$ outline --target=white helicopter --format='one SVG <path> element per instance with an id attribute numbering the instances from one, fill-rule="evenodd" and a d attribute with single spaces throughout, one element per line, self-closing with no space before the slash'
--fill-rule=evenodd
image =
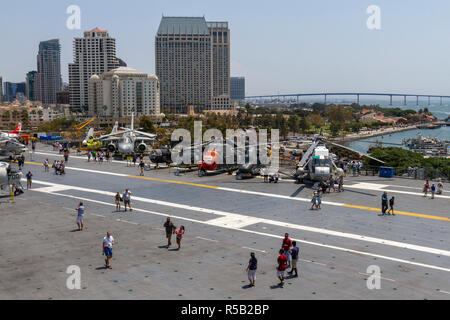
<path id="1" fill-rule="evenodd" d="M 304 154 L 300 162 L 298 163 L 296 172 L 294 176 L 298 183 L 308 182 L 313 182 L 317 183 L 328 180 L 332 174 L 338 177 L 344 174 L 344 171 L 336 165 L 330 152 L 326 145 L 327 144 L 335 145 L 335 146 L 346 149 L 384 164 L 384 162 L 380 160 L 352 149 L 345 146 L 328 141 L 322 138 L 318 137 Z"/>

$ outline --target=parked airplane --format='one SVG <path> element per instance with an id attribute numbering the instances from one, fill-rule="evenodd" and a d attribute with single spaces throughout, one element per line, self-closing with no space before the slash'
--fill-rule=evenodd
<path id="1" fill-rule="evenodd" d="M 26 146 L 18 141 L 17 139 L 13 138 L 0 138 L 0 157 L 13 157 L 19 155 L 27 151 L 27 150 Z"/>
<path id="2" fill-rule="evenodd" d="M 157 137 L 156 135 L 140 131 L 134 129 L 134 114 L 132 114 L 131 124 L 131 128 L 119 128 L 123 130 L 122 132 L 116 132 L 100 137 L 99 140 L 107 144 L 108 150 L 112 153 L 117 153 L 123 155 L 129 155 L 138 153 L 141 154 L 145 153 L 149 150 L 148 143 L 153 143 Z"/>
<path id="3" fill-rule="evenodd" d="M 0 132 L 0 139 L 7 138 L 20 138 L 21 134 L 21 131 L 22 127 L 21 123 L 19 123 L 14 131 L 8 133 L 4 132 Z"/>

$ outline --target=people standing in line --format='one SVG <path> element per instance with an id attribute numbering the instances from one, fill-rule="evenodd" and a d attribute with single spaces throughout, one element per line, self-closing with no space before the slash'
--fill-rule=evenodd
<path id="1" fill-rule="evenodd" d="M 394 209 L 395 201 L 395 197 L 393 196 L 389 201 L 389 207 L 390 207 L 388 212 L 389 216 L 391 213 L 394 217 L 395 215 Z"/>
<path id="2" fill-rule="evenodd" d="M 83 204 L 83 202 L 80 202 L 76 209 L 77 213 L 77 220 L 76 220 L 78 228 L 78 231 L 83 231 L 84 227 L 84 218 L 85 208 Z"/>
<path id="3" fill-rule="evenodd" d="M 175 232 L 176 227 L 175 226 L 171 220 L 169 216 L 163 226 L 165 228 L 166 236 L 168 243 L 166 247 L 168 248 L 172 245 L 171 240 L 172 236 Z"/>
<path id="4" fill-rule="evenodd" d="M 428 192 L 430 188 L 429 181 L 430 180 L 426 180 L 426 184 L 425 182 L 423 190 L 424 194 L 424 197 L 427 197 Z"/>
<path id="5" fill-rule="evenodd" d="M 287 267 L 287 261 L 288 261 L 286 256 L 284 253 L 283 249 L 282 248 L 279 252 L 279 255 L 277 261 L 278 266 L 276 268 L 277 272 L 277 276 L 280 281 L 279 286 L 282 287 L 284 286 L 285 276 L 285 271 Z"/>
<path id="6" fill-rule="evenodd" d="M 299 249 L 297 246 L 297 245 L 296 241 L 293 241 L 292 244 L 291 252 L 292 256 L 292 268 L 290 272 L 287 273 L 291 275 L 295 272 L 295 273 L 294 277 L 298 277 L 298 271 L 297 266 L 299 255 Z"/>
<path id="7" fill-rule="evenodd" d="M 431 189 L 430 187 L 431 193 L 431 199 L 434 199 L 435 196 L 436 188 L 435 184 L 432 184 Z"/>
<path id="8" fill-rule="evenodd" d="M 258 262 L 255 256 L 255 253 L 251 253 L 249 263 L 246 270 L 248 273 L 248 278 L 250 282 L 250 287 L 254 287 L 255 285 L 256 278 L 257 264 Z"/>
<path id="9" fill-rule="evenodd" d="M 388 210 L 388 197 L 387 192 L 384 192 L 381 198 L 382 202 L 382 214 L 380 215 L 384 216 L 385 215 L 387 210 Z"/>
<path id="10" fill-rule="evenodd" d="M 28 171 L 27 175 L 26 173 L 27 183 L 27 190 L 30 189 L 31 189 L 32 185 L 32 181 L 33 173 L 32 175 L 31 171 Z"/>
<path id="11" fill-rule="evenodd" d="M 179 251 L 181 248 L 181 241 L 185 232 L 185 228 L 186 227 L 182 226 L 181 227 L 175 230 L 176 237 L 178 248 Z"/>
<path id="12" fill-rule="evenodd" d="M 127 210 L 127 205 L 129 209 L 131 211 L 133 211 L 132 207 L 131 206 L 131 192 L 127 189 L 126 189 L 123 195 L 123 199 L 124 203 L 125 213 Z"/>
<path id="13" fill-rule="evenodd" d="M 106 256 L 105 263 L 105 267 L 108 269 L 112 269 L 110 262 L 113 256 L 113 246 L 115 245 L 115 241 L 113 237 L 109 231 L 105 237 L 104 237 L 102 245 L 102 251 L 105 256 Z"/>
<path id="14" fill-rule="evenodd" d="M 118 193 L 117 191 L 117 194 L 115 196 L 116 212 L 120 212 L 121 210 L 121 203 L 123 199 L 122 198 L 119 191 Z"/>
<path id="15" fill-rule="evenodd" d="M 288 263 L 288 267 L 292 266 L 291 265 L 291 259 L 290 250 L 292 246 L 292 241 L 289 237 L 289 234 L 287 233 L 286 232 L 285 237 L 282 242 L 282 248 L 284 252 L 284 255 L 286 255 Z"/>

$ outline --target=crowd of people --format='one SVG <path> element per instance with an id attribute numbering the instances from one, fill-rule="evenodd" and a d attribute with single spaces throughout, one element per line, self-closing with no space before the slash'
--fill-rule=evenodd
<path id="1" fill-rule="evenodd" d="M 436 194 L 438 195 L 442 195 L 444 187 L 443 183 L 440 180 L 437 185 L 437 187 L 435 184 L 431 184 L 431 187 L 429 180 L 426 180 L 426 181 L 423 188 L 424 197 L 427 197 L 429 192 L 430 194 L 431 192 L 431 199 L 434 199 Z"/>
<path id="2" fill-rule="evenodd" d="M 106 152 L 100 151 L 89 151 L 86 153 L 87 159 L 88 157 L 88 162 L 91 162 L 91 159 L 97 163 L 99 164 L 103 164 L 105 160 L 109 163 L 112 162 L 112 157 L 110 152 L 108 151 L 110 150 L 106 150 Z"/>
<path id="3" fill-rule="evenodd" d="M 327 181 L 320 181 L 318 186 L 318 190 L 314 192 L 311 201 L 311 210 L 321 210 L 322 198 L 326 193 L 331 193 L 331 191 L 336 192 L 344 192 L 344 176 L 334 177 L 332 174 Z"/>
<path id="4" fill-rule="evenodd" d="M 286 273 L 293 278 L 297 278 L 299 276 L 298 269 L 299 249 L 296 242 L 291 240 L 288 233 L 286 233 L 282 241 L 281 248 L 277 259 L 276 272 L 277 277 L 280 282 L 277 286 L 283 287 L 285 283 L 286 277 Z M 252 252 L 246 270 L 248 274 L 249 286 L 254 287 L 256 283 L 256 274 L 258 267 L 258 261 L 256 257 L 255 253 Z M 290 267 L 291 271 L 287 271 Z"/>

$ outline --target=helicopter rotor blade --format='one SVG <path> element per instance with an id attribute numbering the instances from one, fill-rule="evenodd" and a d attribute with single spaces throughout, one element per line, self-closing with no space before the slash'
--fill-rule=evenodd
<path id="1" fill-rule="evenodd" d="M 385 164 L 385 162 L 376 158 L 373 157 L 369 155 L 358 151 L 353 149 L 336 143 L 326 140 L 324 140 L 324 143 L 332 144 L 332 145 L 343 148 L 344 149 L 357 153 L 362 156 L 364 156 L 371 159 L 381 163 Z"/>

